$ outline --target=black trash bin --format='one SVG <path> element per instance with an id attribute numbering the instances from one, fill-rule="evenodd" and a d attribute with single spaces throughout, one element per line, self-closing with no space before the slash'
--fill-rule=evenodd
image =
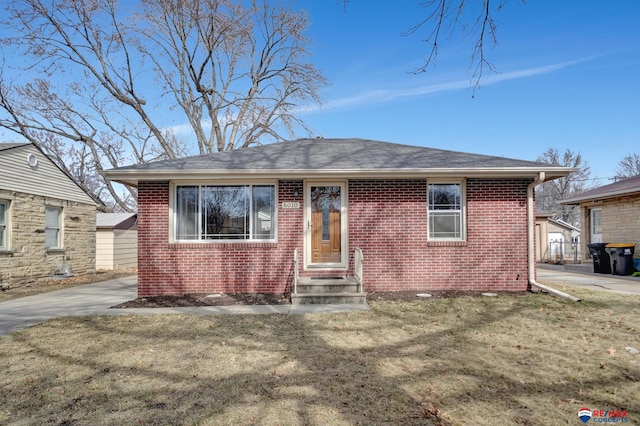
<path id="1" fill-rule="evenodd" d="M 591 255 L 593 259 L 593 264 L 594 272 L 604 274 L 611 274 L 611 270 L 610 257 L 606 250 L 607 243 L 592 243 L 587 245 Z"/>
<path id="2" fill-rule="evenodd" d="M 606 245 L 606 252 L 609 254 L 611 266 L 611 273 L 615 275 L 631 275 L 635 270 L 633 261 L 633 257 L 635 246 L 635 244 L 621 243 L 611 243 Z"/>

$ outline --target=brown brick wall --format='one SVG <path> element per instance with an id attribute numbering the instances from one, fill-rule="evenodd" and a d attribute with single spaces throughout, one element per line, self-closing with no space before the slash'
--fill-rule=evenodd
<path id="1" fill-rule="evenodd" d="M 603 241 L 613 243 L 631 243 L 640 244 L 640 196 L 636 195 L 637 196 L 623 197 L 616 199 L 604 201 L 602 205 L 602 217 Z M 638 246 L 635 250 L 638 251 Z"/>
<path id="2" fill-rule="evenodd" d="M 590 252 L 587 245 L 591 243 L 590 214 L 590 208 L 602 208 L 602 234 L 603 242 L 608 243 L 632 243 L 636 245 L 634 257 L 640 257 L 640 195 L 634 195 L 614 199 L 604 200 L 598 204 L 588 203 L 580 205 L 581 219 L 581 241 L 583 248 L 582 254 L 583 259 L 590 259 Z"/>
<path id="3" fill-rule="evenodd" d="M 526 190 L 530 180 L 490 179 L 468 179 L 467 184 L 467 242 L 437 243 L 427 241 L 426 181 L 420 180 L 350 180 L 348 190 L 350 271 L 353 269 L 353 248 L 363 248 L 365 291 L 430 290 L 452 289 L 465 290 L 524 291 L 527 287 L 527 253 Z M 225 292 L 281 292 L 290 290 L 294 249 L 298 248 L 302 257 L 303 208 L 281 210 L 282 201 L 297 201 L 303 204 L 302 195 L 294 199 L 294 189 L 303 190 L 303 181 L 281 181 L 278 186 L 277 243 L 169 243 L 169 213 L 168 206 L 169 186 L 167 182 L 139 183 L 139 296 L 186 293 Z"/>

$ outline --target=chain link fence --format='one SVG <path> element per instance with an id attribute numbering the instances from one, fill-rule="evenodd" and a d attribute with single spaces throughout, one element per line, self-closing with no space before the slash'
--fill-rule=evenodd
<path id="1" fill-rule="evenodd" d="M 577 241 L 571 242 L 557 240 L 555 241 L 550 241 L 548 247 L 547 251 L 544 255 L 542 261 L 555 264 L 576 264 L 581 262 L 581 252 L 579 243 Z"/>

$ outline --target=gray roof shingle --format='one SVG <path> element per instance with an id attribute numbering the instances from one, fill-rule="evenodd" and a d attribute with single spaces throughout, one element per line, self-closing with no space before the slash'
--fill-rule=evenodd
<path id="1" fill-rule="evenodd" d="M 628 195 L 634 193 L 640 193 L 640 176 L 634 176 L 614 183 L 595 188 L 573 196 L 561 201 L 561 204 L 577 204 L 584 201 L 590 201 L 607 198 L 611 198 Z"/>
<path id="2" fill-rule="evenodd" d="M 96 228 L 111 228 L 115 227 L 125 221 L 136 215 L 136 213 L 106 213 L 98 212 L 96 215 Z"/>
<path id="3" fill-rule="evenodd" d="M 118 169 L 154 170 L 165 169 L 202 169 L 237 170 L 252 169 L 274 170 L 285 169 L 291 170 L 322 169 L 409 169 L 489 167 L 543 167 L 544 163 L 437 149 L 359 139 L 319 139 L 302 139 L 203 155 L 158 161 L 140 165 L 125 166 Z"/>
<path id="4" fill-rule="evenodd" d="M 570 169 L 538 162 L 407 145 L 353 138 L 347 139 L 302 139 L 222 152 L 121 167 L 103 172 L 107 178 L 124 181 L 131 183 L 150 175 L 161 173 L 165 175 L 172 173 L 196 173 L 206 171 L 221 173 L 231 171 L 237 174 L 244 172 L 269 172 L 275 176 L 278 172 L 289 171 L 321 172 L 334 171 L 376 171 L 380 173 L 417 170 L 422 171 L 433 169 L 466 170 L 502 169 L 551 170 L 562 175 L 569 174 Z"/>
<path id="5" fill-rule="evenodd" d="M 2 151 L 18 147 L 26 145 L 29 145 L 29 143 L 0 143 L 0 151 Z"/>

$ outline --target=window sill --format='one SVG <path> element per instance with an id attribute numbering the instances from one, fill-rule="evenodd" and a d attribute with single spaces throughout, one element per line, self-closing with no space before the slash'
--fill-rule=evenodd
<path id="1" fill-rule="evenodd" d="M 169 249 L 175 250 L 196 249 L 205 249 L 214 250 L 224 248 L 231 248 L 235 249 L 242 248 L 277 248 L 277 242 L 269 240 L 270 241 L 212 241 L 190 242 L 177 242 L 169 243 Z"/>
<path id="2" fill-rule="evenodd" d="M 0 256 L 13 257 L 14 253 L 13 251 L 4 249 L 0 249 Z"/>
<path id="3" fill-rule="evenodd" d="M 49 254 L 64 254 L 65 250 L 60 248 L 48 248 L 47 250 L 46 248 L 46 253 Z"/>
<path id="4" fill-rule="evenodd" d="M 454 241 L 450 240 L 448 241 L 444 240 L 446 241 L 428 241 L 427 244 L 428 247 L 466 247 L 467 245 L 467 241 L 465 240 L 462 241 L 458 240 Z"/>

